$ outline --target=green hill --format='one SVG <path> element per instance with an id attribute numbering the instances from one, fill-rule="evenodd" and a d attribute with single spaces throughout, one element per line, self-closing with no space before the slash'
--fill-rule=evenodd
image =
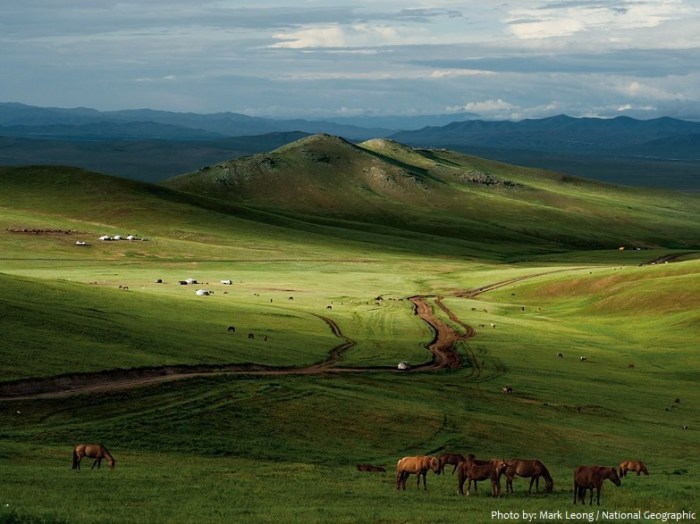
<path id="1" fill-rule="evenodd" d="M 167 187 L 288 215 L 303 215 L 305 220 L 329 224 L 351 221 L 354 227 L 371 233 L 389 227 L 402 231 L 442 237 L 445 242 L 478 243 L 489 252 L 489 245 L 497 244 L 543 251 L 579 248 L 596 249 L 624 246 L 693 248 L 700 245 L 697 217 L 700 212 L 700 198 L 680 194 L 618 187 L 534 169 L 522 168 L 443 150 L 413 149 L 385 139 L 371 140 L 356 146 L 338 137 L 315 135 L 289 144 L 268 153 L 225 162 L 165 181 Z"/>

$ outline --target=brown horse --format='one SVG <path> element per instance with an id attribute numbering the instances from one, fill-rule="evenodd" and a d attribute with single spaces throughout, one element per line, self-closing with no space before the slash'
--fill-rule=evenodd
<path id="1" fill-rule="evenodd" d="M 628 471 L 636 471 L 638 477 L 642 472 L 646 475 L 649 474 L 647 469 L 643 462 L 639 460 L 631 460 L 622 462 L 619 466 L 619 476 L 622 477 L 626 476 Z"/>
<path id="2" fill-rule="evenodd" d="M 458 470 L 458 493 L 464 495 L 464 482 L 467 481 L 467 495 L 470 494 L 471 483 L 474 482 L 475 494 L 477 493 L 476 482 L 482 480 L 491 480 L 492 488 L 492 496 L 499 497 L 501 491 L 500 478 L 507 468 L 506 462 L 501 459 L 492 459 L 489 461 L 480 461 L 474 458 L 475 455 L 469 454 L 466 461 L 460 464 Z"/>
<path id="3" fill-rule="evenodd" d="M 386 472 L 386 470 L 383 466 L 379 466 L 368 464 L 357 464 L 356 466 L 359 472 Z"/>
<path id="4" fill-rule="evenodd" d="M 544 477 L 546 491 L 550 494 L 553 490 L 553 480 L 546 466 L 539 459 L 513 459 L 506 461 L 508 466 L 505 472 L 506 478 L 506 484 L 507 492 L 513 492 L 512 482 L 515 475 L 522 477 L 531 477 L 528 493 L 531 493 L 531 489 L 534 483 L 536 487 L 536 492 L 539 492 L 539 481 L 540 477 Z"/>
<path id="5" fill-rule="evenodd" d="M 585 498 L 586 490 L 590 488 L 590 496 L 589 505 L 592 505 L 593 487 L 597 492 L 597 504 L 600 505 L 600 493 L 604 480 L 608 479 L 617 486 L 621 486 L 621 481 L 615 468 L 596 466 L 580 466 L 576 468 L 574 476 L 574 503 L 576 505 L 577 495 L 582 504 L 585 504 Z"/>
<path id="6" fill-rule="evenodd" d="M 406 479 L 412 474 L 416 474 L 417 478 L 417 486 L 419 489 L 421 476 L 423 477 L 424 490 L 427 490 L 426 478 L 429 470 L 437 473 L 438 469 L 438 460 L 433 456 L 418 455 L 420 456 L 414 456 L 404 457 L 397 462 L 396 473 L 396 488 L 406 490 Z"/>
<path id="7" fill-rule="evenodd" d="M 452 473 L 453 475 L 455 471 L 460 462 L 465 462 L 466 460 L 464 456 L 460 454 L 442 454 L 438 459 L 439 468 L 437 474 L 443 474 L 445 465 L 449 464 L 454 466 Z"/>
<path id="8" fill-rule="evenodd" d="M 73 462 L 72 469 L 76 469 L 80 470 L 80 464 L 82 459 L 86 457 L 95 459 L 91 468 L 94 469 L 96 465 L 98 469 L 100 468 L 102 459 L 106 459 L 108 462 L 110 470 L 113 470 L 115 465 L 115 460 L 106 448 L 101 444 L 78 444 L 73 451 Z"/>
<path id="9" fill-rule="evenodd" d="M 458 465 L 458 476 L 460 484 L 460 489 L 459 493 L 463 495 L 463 489 L 462 491 L 463 484 L 467 477 L 467 464 L 470 463 L 480 465 L 486 465 L 492 463 L 492 461 L 497 459 L 487 460 L 477 459 L 474 454 L 470 453 L 466 456 L 466 460 Z M 478 482 L 474 481 L 474 490 L 477 494 L 477 483 Z"/>

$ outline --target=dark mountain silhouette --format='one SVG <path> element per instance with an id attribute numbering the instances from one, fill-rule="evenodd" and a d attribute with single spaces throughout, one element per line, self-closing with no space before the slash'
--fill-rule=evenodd
<path id="1" fill-rule="evenodd" d="M 44 108 L 15 103 L 0 104 L 0 164 L 11 165 L 60 163 L 141 180 L 156 181 L 229 159 L 269 150 L 307 134 L 326 133 L 357 142 L 374 138 L 391 138 L 399 142 L 418 147 L 441 147 L 515 164 L 548 169 L 579 176 L 621 184 L 698 191 L 700 187 L 699 123 L 664 117 L 651 120 L 638 120 L 627 117 L 608 118 L 574 118 L 564 115 L 546 118 L 511 121 L 462 120 L 443 125 L 414 128 L 418 123 L 446 121 L 447 115 L 408 117 L 374 117 L 337 119 L 333 121 L 281 120 L 255 117 L 229 112 L 207 114 L 183 113 L 145 109 L 114 111 L 99 111 L 88 108 Z M 399 131 L 385 126 L 405 125 L 407 130 Z M 471 115 L 453 115 L 463 120 Z"/>

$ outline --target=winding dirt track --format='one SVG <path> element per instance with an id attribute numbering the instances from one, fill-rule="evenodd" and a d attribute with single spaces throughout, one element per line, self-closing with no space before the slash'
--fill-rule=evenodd
<path id="1" fill-rule="evenodd" d="M 50 377 L 24 379 L 0 384 L 0 401 L 57 398 L 79 394 L 115 391 L 188 378 L 219 375 L 307 375 L 329 373 L 352 373 L 378 371 L 399 372 L 395 367 L 354 367 L 336 366 L 342 359 L 343 353 L 355 345 L 355 341 L 345 336 L 335 322 L 330 317 L 315 315 L 327 324 L 332 332 L 342 343 L 332 348 L 323 362 L 303 367 L 278 367 L 253 364 L 211 365 L 181 365 L 108 370 L 99 372 L 68 374 Z M 474 331 L 469 327 L 466 334 L 462 335 L 436 317 L 426 297 L 410 297 L 415 309 L 415 313 L 430 326 L 434 333 L 433 340 L 426 346 L 433 356 L 431 361 L 414 367 L 412 371 L 421 371 L 461 367 L 461 358 L 455 347 L 456 343 L 473 335 Z M 456 318 L 450 311 L 449 316 Z"/>
<path id="2" fill-rule="evenodd" d="M 407 373 L 394 367 L 349 367 L 336 365 L 342 360 L 343 353 L 355 345 L 355 341 L 345 336 L 335 322 L 330 317 L 315 315 L 328 325 L 332 333 L 343 342 L 331 349 L 325 360 L 319 363 L 302 367 L 278 367 L 253 364 L 209 365 L 181 365 L 109 370 L 91 373 L 68 374 L 49 377 L 24 379 L 0 384 L 0 401 L 58 398 L 79 394 L 96 393 L 128 389 L 170 381 L 196 377 L 222 375 L 311 375 L 335 373 L 353 373 L 379 371 Z M 458 343 L 475 335 L 473 328 L 460 320 L 442 301 L 442 297 L 410 296 L 415 314 L 429 325 L 434 334 L 433 339 L 425 346 L 432 354 L 432 360 L 413 367 L 410 372 L 461 368 L 462 358 L 456 348 Z M 468 298 L 473 298 L 483 293 L 527 279 L 558 271 L 520 277 L 457 293 L 453 296 Z M 464 328 L 464 334 L 459 332 L 436 316 L 434 310 L 428 302 L 428 298 L 434 298 L 437 306 L 455 323 Z M 480 369 L 480 360 L 467 349 L 466 357 L 472 369 L 478 374 Z"/>

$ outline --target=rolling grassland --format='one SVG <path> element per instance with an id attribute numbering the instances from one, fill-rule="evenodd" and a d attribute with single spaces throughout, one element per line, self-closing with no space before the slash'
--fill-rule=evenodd
<path id="1" fill-rule="evenodd" d="M 232 193 L 145 185 L 65 168 L 4 169 L 0 174 L 0 363 L 0 522 L 494 522 L 491 512 L 534 513 L 539 522 L 559 522 L 556 512 L 585 521 L 600 508 L 573 504 L 573 470 L 580 464 L 616 465 L 627 459 L 643 459 L 651 475 L 624 477 L 620 487 L 604 484 L 601 511 L 698 511 L 700 428 L 697 339 L 700 322 L 700 202 L 691 196 L 616 188 L 476 159 L 475 171 L 519 186 L 465 182 L 446 165 L 462 165 L 464 156 L 442 151 L 417 153 L 384 142 L 367 144 L 360 157 L 341 157 L 344 164 L 367 158 L 364 168 L 348 169 L 338 186 L 345 198 L 331 195 L 332 183 L 307 195 L 327 195 L 303 208 L 299 202 L 284 206 L 283 190 L 270 186 L 259 200 L 251 186 L 244 200 Z M 492 499 L 487 481 L 479 483 L 478 494 L 458 496 L 456 475 L 428 475 L 428 492 L 416 489 L 413 475 L 405 492 L 395 490 L 394 464 L 405 455 L 474 452 L 479 458 L 540 458 L 554 477 L 554 493 L 527 494 L 528 479 L 515 479 L 515 493 Z M 456 333 L 460 368 L 420 368 L 434 357 L 428 349 L 436 330 L 416 315 L 410 297 L 422 297 L 437 318 Z M 346 180 L 379 159 L 396 167 L 400 187 L 407 172 L 435 189 L 375 191 L 363 201 L 352 198 L 369 186 Z M 115 469 L 91 470 L 88 458 L 79 472 L 71 469 L 71 447 L 80 442 L 103 442 L 117 460 Z M 387 473 L 359 473 L 358 462 L 384 466 Z M 138 240 L 98 241 L 102 235 L 135 234 Z M 288 163 L 318 158 L 308 153 L 284 158 Z M 407 372 L 395 368 L 404 359 L 413 365 Z M 203 284 L 179 285 L 189 277 Z M 197 297 L 198 287 L 215 293 Z"/>

